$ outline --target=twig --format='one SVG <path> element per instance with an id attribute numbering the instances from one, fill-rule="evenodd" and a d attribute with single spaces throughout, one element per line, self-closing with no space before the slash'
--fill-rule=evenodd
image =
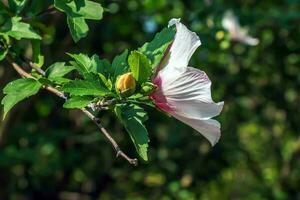
<path id="1" fill-rule="evenodd" d="M 37 17 L 41 17 L 48 14 L 52 14 L 57 12 L 56 8 L 53 6 L 49 6 L 47 9 L 40 12 L 33 16 L 24 17 L 23 20 L 27 20 Z"/>
<path id="2" fill-rule="evenodd" d="M 28 78 L 37 79 L 35 78 L 30 74 L 23 70 L 18 64 L 14 62 L 11 58 L 7 57 L 8 62 L 9 62 L 16 71 L 24 78 Z M 51 92 L 60 97 L 66 99 L 66 96 L 61 92 L 51 86 L 45 85 L 44 84 L 43 88 L 49 91 L 50 92 Z"/>
<path id="3" fill-rule="evenodd" d="M 43 76 L 47 75 L 46 74 L 45 71 L 43 71 L 40 67 L 36 66 L 33 62 L 29 61 L 29 63 L 30 67 L 31 67 L 37 71 L 37 72 Z"/>
<path id="4" fill-rule="evenodd" d="M 108 132 L 103 126 L 100 121 L 100 119 L 96 117 L 90 112 L 84 108 L 80 110 L 95 123 L 101 132 L 109 141 L 112 145 L 116 152 L 116 156 L 119 157 L 119 156 L 125 159 L 131 164 L 136 166 L 138 164 L 138 160 L 135 158 L 133 159 L 129 157 L 122 151 L 117 143 L 111 136 Z M 25 71 L 16 63 L 11 59 L 9 58 L 7 58 L 8 61 L 12 66 L 22 77 L 27 78 L 31 78 L 35 79 L 34 77 Z M 61 92 L 55 88 L 51 86 L 44 85 L 43 88 L 56 95 L 62 98 L 67 99 L 67 97 Z M 30 61 L 29 65 L 34 68 L 31 62 Z M 41 68 L 40 70 L 43 74 L 45 73 Z"/>
<path id="5" fill-rule="evenodd" d="M 107 131 L 102 125 L 100 122 L 100 119 L 91 114 L 89 111 L 83 108 L 83 109 L 80 110 L 85 113 L 98 127 L 108 140 L 110 141 L 117 153 L 116 157 L 120 156 L 126 159 L 129 163 L 134 165 L 136 166 L 138 161 L 137 160 L 136 158 L 132 159 L 130 158 L 123 152 L 115 141 Z"/>

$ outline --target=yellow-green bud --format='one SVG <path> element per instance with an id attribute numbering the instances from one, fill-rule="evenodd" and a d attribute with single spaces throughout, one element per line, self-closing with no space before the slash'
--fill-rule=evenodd
<path id="1" fill-rule="evenodd" d="M 117 81 L 116 82 L 116 89 L 121 95 L 122 96 L 128 96 L 132 95 L 135 91 L 136 87 L 136 82 L 132 74 L 133 73 L 127 73 L 118 77 Z"/>
<path id="2" fill-rule="evenodd" d="M 146 82 L 142 84 L 141 87 L 141 93 L 147 95 L 151 94 L 156 88 L 156 87 L 153 83 L 149 82 Z"/>

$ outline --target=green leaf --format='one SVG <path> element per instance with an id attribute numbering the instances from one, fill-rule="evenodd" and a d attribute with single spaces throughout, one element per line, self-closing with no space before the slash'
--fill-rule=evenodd
<path id="1" fill-rule="evenodd" d="M 63 77 L 70 72 L 75 69 L 74 66 L 66 66 L 64 62 L 57 62 L 53 64 L 46 70 L 46 77 L 51 81 L 55 83 L 60 84 L 66 83 L 70 81 L 71 80 Z"/>
<path id="2" fill-rule="evenodd" d="M 14 17 L 7 20 L 7 21 L 2 28 L 2 32 L 6 33 L 7 35 L 16 39 L 19 40 L 23 38 L 30 39 L 34 39 L 41 40 L 42 38 L 32 29 L 30 25 L 26 23 L 20 22 L 21 18 L 19 17 Z"/>
<path id="3" fill-rule="evenodd" d="M 67 54 L 70 56 L 76 61 L 74 62 L 70 62 L 78 71 L 85 79 L 94 79 L 96 74 L 98 73 L 94 71 L 94 67 L 93 67 L 91 59 L 86 55 L 79 53 L 81 54 Z"/>
<path id="4" fill-rule="evenodd" d="M 145 55 L 140 52 L 136 51 L 132 51 L 128 58 L 128 63 L 129 65 L 134 78 L 138 81 L 138 83 L 142 84 L 142 83 L 147 81 L 147 80 L 151 74 L 152 69 L 148 59 Z"/>
<path id="5" fill-rule="evenodd" d="M 4 59 L 6 56 L 8 52 L 9 48 L 9 39 L 8 35 L 0 33 L 0 61 Z"/>
<path id="6" fill-rule="evenodd" d="M 38 40 L 32 40 L 33 56 L 33 63 L 38 67 L 42 67 L 44 63 L 44 57 L 41 53 L 41 42 Z"/>
<path id="7" fill-rule="evenodd" d="M 109 61 L 105 59 L 101 60 L 98 55 L 94 54 L 91 59 L 91 63 L 90 70 L 95 73 L 101 73 L 102 75 L 107 76 L 108 74 L 109 68 L 110 70 L 110 65 Z"/>
<path id="8" fill-rule="evenodd" d="M 8 49 L 0 49 L 0 61 L 4 59 L 5 59 L 6 56 L 8 52 Z"/>
<path id="9" fill-rule="evenodd" d="M 118 76 L 123 74 L 127 72 L 129 67 L 128 66 L 127 62 L 128 50 L 125 50 L 123 53 L 115 57 L 112 63 L 112 65 L 110 71 L 110 78 L 114 84 Z"/>
<path id="10" fill-rule="evenodd" d="M 67 54 L 70 56 L 75 60 L 78 65 L 77 67 L 76 65 L 77 70 L 84 76 L 86 75 L 84 74 L 92 73 L 96 74 L 100 73 L 102 74 L 106 74 L 110 67 L 110 65 L 109 61 L 105 60 L 101 60 L 98 55 L 94 54 L 90 59 L 87 55 L 83 54 L 79 53 L 81 54 Z"/>
<path id="11" fill-rule="evenodd" d="M 17 104 L 17 103 L 30 96 L 34 95 L 38 92 L 42 85 L 37 81 L 33 79 L 25 78 L 23 79 L 19 79 L 11 82 L 7 84 L 3 90 L 3 93 L 7 95 L 2 99 L 1 103 L 4 107 L 4 111 L 3 118 L 4 119 L 6 115 L 13 106 Z"/>
<path id="12" fill-rule="evenodd" d="M 8 0 L 8 4 L 11 11 L 17 14 L 19 14 L 23 9 L 28 1 L 29 0 Z"/>
<path id="13" fill-rule="evenodd" d="M 72 79 L 61 77 L 57 77 L 49 79 L 50 81 L 56 84 L 62 85 L 67 83 L 73 80 L 70 80 Z"/>
<path id="14" fill-rule="evenodd" d="M 63 105 L 64 108 L 72 109 L 75 108 L 83 108 L 87 106 L 93 101 L 94 97 L 88 96 L 74 96 L 70 98 L 66 100 L 66 101 Z"/>
<path id="15" fill-rule="evenodd" d="M 62 77 L 69 73 L 70 72 L 75 69 L 73 66 L 67 66 L 66 67 L 65 62 L 57 62 L 55 63 L 50 66 L 49 67 L 46 71 L 46 76 L 51 79 L 52 78 Z"/>
<path id="16" fill-rule="evenodd" d="M 67 16 L 67 23 L 71 33 L 71 35 L 74 41 L 77 42 L 82 38 L 86 37 L 88 33 L 89 29 L 87 24 L 86 23 L 84 18 L 82 17 L 73 17 Z"/>
<path id="17" fill-rule="evenodd" d="M 138 50 L 141 52 L 146 55 L 151 62 L 151 64 L 152 68 L 156 68 L 158 66 L 162 59 L 164 55 L 166 50 L 173 40 L 176 32 L 174 27 L 170 27 L 168 28 L 164 28 L 161 32 L 157 33 L 153 40 L 151 42 L 147 43 L 146 43 Z"/>
<path id="18" fill-rule="evenodd" d="M 91 1 L 87 0 L 80 0 L 72 1 L 68 2 L 64 0 L 54 0 L 54 6 L 59 10 L 66 13 L 68 16 L 73 17 L 82 17 L 85 19 L 99 20 L 102 19 L 103 12 L 103 8 L 101 5 L 101 4 Z"/>
<path id="19" fill-rule="evenodd" d="M 86 0 L 67 1 L 65 0 L 54 0 L 54 6 L 59 10 L 66 13 L 67 15 L 67 21 L 72 37 L 75 42 L 78 42 L 81 38 L 86 37 L 87 34 L 89 30 L 88 26 L 85 21 L 85 19 L 98 20 L 102 19 L 103 11 L 103 7 L 98 3 L 92 1 Z"/>
<path id="20" fill-rule="evenodd" d="M 144 122 L 148 119 L 147 114 L 142 108 L 134 104 L 117 104 L 115 107 L 115 112 L 117 116 L 123 124 L 130 136 L 132 140 L 139 155 L 146 161 L 148 160 L 147 152 L 149 139 L 147 130 L 143 124 L 143 122 Z"/>
<path id="21" fill-rule="evenodd" d="M 79 80 L 74 80 L 70 82 L 65 84 L 62 88 L 63 91 L 70 94 L 72 96 L 84 96 L 88 95 L 93 96 L 104 96 L 112 94 L 110 92 L 110 91 L 101 85 L 100 82 L 95 81 Z"/>
<path id="22" fill-rule="evenodd" d="M 100 73 L 98 74 L 101 80 L 104 84 L 109 90 L 112 90 L 113 85 L 112 84 L 111 80 L 110 79 L 106 79 L 106 77 L 102 74 Z"/>
<path id="23" fill-rule="evenodd" d="M 39 82 L 43 85 L 51 85 L 54 83 L 50 82 L 52 81 L 42 76 L 41 76 L 36 80 Z"/>

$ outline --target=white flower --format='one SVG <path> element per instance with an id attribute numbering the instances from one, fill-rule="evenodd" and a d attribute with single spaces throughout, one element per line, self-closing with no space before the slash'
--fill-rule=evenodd
<path id="1" fill-rule="evenodd" d="M 205 72 L 195 68 L 188 67 L 188 63 L 193 53 L 201 44 L 199 37 L 195 33 L 188 30 L 186 26 L 180 23 L 180 19 L 171 19 L 168 26 L 176 25 L 176 32 L 174 40 L 165 56 L 163 62 L 163 66 L 159 66 L 156 75 L 153 79 L 153 83 L 157 85 L 157 89 L 151 96 L 157 107 L 163 110 L 179 120 L 187 124 L 199 132 L 207 138 L 212 145 L 216 144 L 220 137 L 220 123 L 217 121 L 210 118 L 219 115 L 223 106 L 223 102 L 216 103 L 212 100 L 210 88 L 211 86 L 211 82 Z"/>
<path id="2" fill-rule="evenodd" d="M 236 16 L 234 15 L 232 11 L 226 11 L 223 17 L 222 21 L 222 25 L 229 33 L 232 40 L 236 41 L 249 45 L 254 46 L 258 44 L 259 42 L 260 41 L 256 38 L 250 36 L 247 29 L 241 27 Z"/>

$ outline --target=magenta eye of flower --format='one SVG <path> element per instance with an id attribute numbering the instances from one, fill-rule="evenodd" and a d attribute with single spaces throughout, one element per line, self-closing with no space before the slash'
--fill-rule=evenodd
<path id="1" fill-rule="evenodd" d="M 154 78 L 153 82 L 157 87 L 155 91 L 150 95 L 150 97 L 155 103 L 157 107 L 166 112 L 171 112 L 172 110 L 172 109 L 167 100 L 161 89 L 162 85 L 161 78 L 159 77 L 155 77 L 157 78 Z"/>
<path id="2" fill-rule="evenodd" d="M 211 86 L 211 82 L 206 73 L 196 68 L 188 67 L 188 63 L 195 50 L 201 45 L 200 39 L 196 34 L 187 29 L 187 27 L 180 23 L 180 19 L 173 19 L 169 22 L 169 26 L 176 25 L 176 32 L 175 37 L 167 54 L 164 58 L 161 65 L 157 67 L 156 77 L 152 79 L 153 84 L 157 85 L 157 89 L 150 95 L 157 107 L 190 126 L 206 137 L 213 146 L 219 139 L 221 134 L 219 122 L 211 118 L 220 114 L 223 106 L 223 102 L 216 103 L 212 100 L 210 88 Z"/>

